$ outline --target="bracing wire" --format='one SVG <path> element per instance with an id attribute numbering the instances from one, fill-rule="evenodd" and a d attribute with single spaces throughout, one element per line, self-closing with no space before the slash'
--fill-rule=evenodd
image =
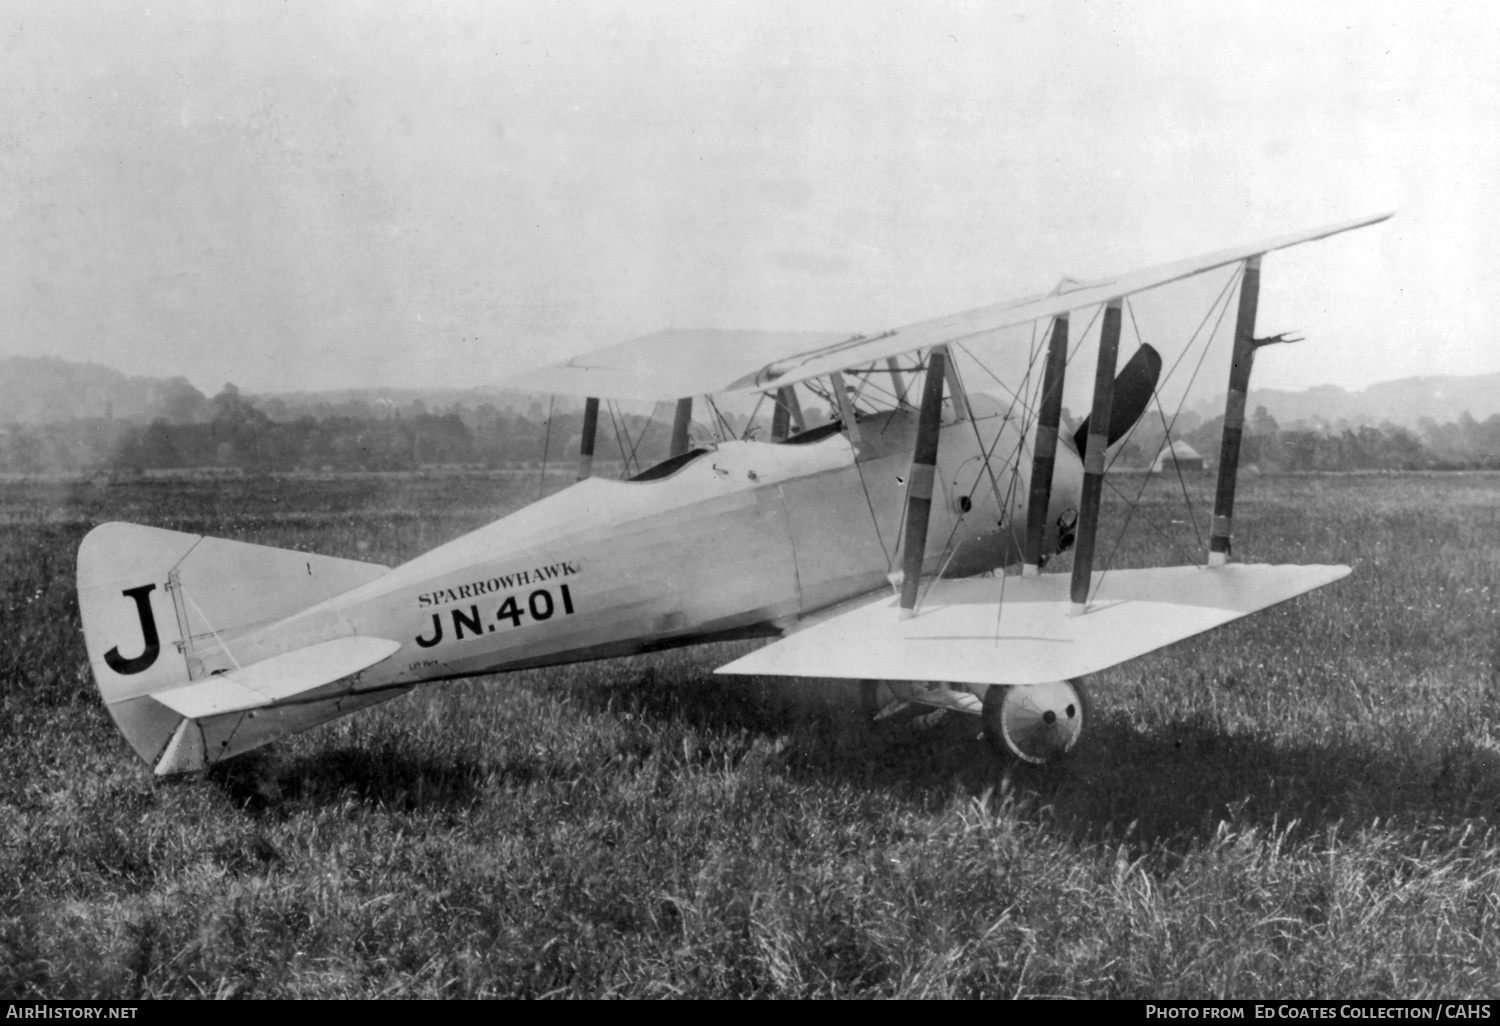
<path id="1" fill-rule="evenodd" d="M 237 671 L 242 669 L 233 652 L 224 641 L 220 634 L 184 586 L 183 587 L 179 578 L 178 589 L 203 622 L 216 642 L 234 665 Z"/>
<path id="2" fill-rule="evenodd" d="M 1239 279 L 1242 269 L 1230 275 L 1221 291 L 1207 311 L 1182 351 L 1154 390 L 1157 394 L 1172 378 L 1178 367 L 1196 342 L 1203 328 L 1216 309 L 1220 312 L 1213 329 L 1205 338 L 1204 347 L 1178 407 L 1178 414 L 1185 402 L 1212 340 L 1217 334 L 1228 308 L 1226 299 Z M 1129 313 L 1138 344 L 1142 344 L 1143 340 L 1134 312 L 1133 306 L 1127 298 L 1125 305 Z M 1120 446 L 1106 469 L 1110 469 L 1123 452 L 1124 446 Z M 1174 412 L 1173 423 L 1178 415 Z M 1135 424 L 1131 430 L 1133 434 Z"/>
<path id="3" fill-rule="evenodd" d="M 647 432 L 652 425 L 659 404 L 653 404 L 652 411 L 635 440 L 631 440 L 625 413 L 614 400 L 606 400 L 606 406 L 610 414 L 616 438 L 617 445 L 620 449 L 624 476 L 630 476 L 632 464 L 636 473 L 640 472 L 640 463 L 637 454 Z M 615 417 L 618 409 L 618 419 Z"/>
<path id="4" fill-rule="evenodd" d="M 712 397 L 705 395 L 705 401 L 717 420 L 717 431 L 726 442 L 734 437 L 734 433 L 727 420 L 718 408 Z"/>
<path id="5" fill-rule="evenodd" d="M 1163 428 L 1163 438 L 1152 458 L 1152 466 L 1159 459 L 1164 447 L 1170 447 L 1172 443 L 1172 431 L 1195 381 L 1213 339 L 1218 333 L 1228 309 L 1227 297 L 1232 293 L 1233 286 L 1243 277 L 1243 264 L 1237 272 L 1230 275 L 1220 293 L 1208 310 L 1189 342 L 1168 373 L 1168 381 L 1217 307 L 1220 311 L 1214 327 L 1205 338 L 1204 347 L 1170 421 L 1167 420 L 1158 389 L 1152 393 Z M 1203 548 L 1202 534 L 1199 529 L 1194 508 L 1183 477 L 1181 467 L 1174 455 L 1173 467 L 1181 489 L 1188 519 L 1192 526 L 1199 550 Z M 1138 341 L 1141 336 L 1133 305 L 1127 304 Z"/>
<path id="6" fill-rule="evenodd" d="M 555 403 L 555 395 L 549 398 L 549 404 L 542 453 L 538 500 L 542 499 L 545 489 L 548 455 L 550 444 L 550 435 Z"/>
<path id="7" fill-rule="evenodd" d="M 1172 464 L 1181 489 L 1190 524 L 1192 524 L 1198 548 L 1203 549 L 1203 538 L 1196 519 L 1196 513 L 1186 486 L 1180 463 L 1176 458 L 1174 449 Z M 1164 440 L 1163 445 L 1171 447 L 1171 431 L 1178 411 L 1174 412 L 1172 424 L 1167 421 L 1159 396 L 1155 403 L 1163 428 Z M 1156 460 L 1160 458 L 1163 446 L 1158 446 L 1158 450 L 1152 461 L 1154 466 Z"/>
<path id="8" fill-rule="evenodd" d="M 874 383 L 868 372 L 857 372 L 848 376 L 857 378 L 862 382 L 851 402 L 858 402 L 861 398 L 873 409 L 878 409 L 874 404 L 874 399 L 864 394 L 866 390 L 889 398 L 893 404 L 898 400 L 894 391 Z"/>
<path id="9" fill-rule="evenodd" d="M 1037 345 L 1037 324 L 1033 321 L 1032 339 L 1028 347 L 1028 356 L 1026 376 L 1018 390 L 1011 387 L 996 374 L 966 346 L 961 343 L 955 343 L 954 348 L 961 350 L 993 380 L 1012 400 L 1004 418 L 1009 419 L 1014 415 L 1018 404 L 1022 412 L 1019 439 L 1006 456 L 1005 463 L 1008 467 L 1015 462 L 1008 489 L 1003 497 L 994 475 L 992 461 L 1001 439 L 1003 433 L 997 432 L 995 439 L 982 453 L 982 461 L 992 480 L 992 490 L 1002 513 L 1008 513 L 1020 481 L 1019 462 L 1026 450 L 1026 436 L 1032 425 L 1039 416 L 1039 393 L 1043 385 L 1041 376 L 1034 374 L 1038 350 Z M 1103 310 L 1103 304 L 1095 306 L 1094 313 L 1067 353 L 1064 363 L 1065 368 L 1070 367 L 1091 333 Z M 959 515 L 944 544 L 943 549 L 944 556 L 940 564 L 938 576 L 948 567 L 956 556 L 957 547 L 953 545 L 953 540 L 963 521 L 963 514 Z M 1214 308 L 1220 305 L 1224 296 L 1232 286 L 1232 279 L 1221 292 L 1193 333 L 1192 339 L 1196 339 L 1203 327 L 1213 315 Z M 1164 382 L 1170 379 L 1191 345 L 1191 341 L 1174 363 Z M 1010 530 L 1013 543 L 1019 545 L 1021 540 L 1016 536 L 1017 526 L 1011 517 Z M 1112 489 L 1129 503 L 1129 498 L 1111 483 Z M 901 543 L 901 532 L 898 531 L 896 542 L 898 548 Z M 1135 327 L 1138 342 L 1141 338 L 1138 323 Z M 1204 357 L 1200 356 L 1198 367 L 1195 367 L 1194 379 Z M 923 598 L 933 585 L 930 582 L 923 594 Z M 1044 332 L 1041 338 L 1045 341 L 1050 335 Z M 1131 503 L 1132 511 L 1139 501 L 1139 495 L 1135 503 Z M 1216 324 L 1214 333 L 1210 333 L 1210 340 L 1219 328 Z M 1038 379 L 1034 387 L 1032 381 L 1033 376 Z M 978 433 L 977 425 L 975 425 L 976 437 L 980 437 Z M 1160 530 L 1153 522 L 1151 526 L 1155 529 Z M 1223 310 L 1219 315 L 1222 323 Z M 982 470 L 976 474 L 983 474 Z M 1116 548 L 1119 541 L 1117 537 Z"/>
<path id="10" fill-rule="evenodd" d="M 632 455 L 636 447 L 631 435 L 627 419 L 624 411 L 617 400 L 610 400 L 612 410 L 618 418 L 618 426 L 623 437 L 624 445 Z"/>
<path id="11" fill-rule="evenodd" d="M 639 448 L 643 443 L 647 432 L 654 422 L 655 415 L 660 407 L 660 403 L 653 403 L 651 412 L 631 446 L 631 458 L 634 462 L 638 473 L 640 469 L 640 461 L 638 455 Z M 623 409 L 620 416 L 623 422 L 624 416 Z"/>
<path id="12" fill-rule="evenodd" d="M 1025 438 L 1033 420 L 1039 415 L 1039 409 L 1036 405 L 1041 397 L 1032 394 L 1033 390 L 1031 380 L 1036 359 L 1035 322 L 1033 328 L 1033 341 L 1030 347 L 1026 378 L 1022 383 L 1019 391 L 1012 389 L 981 361 L 966 347 L 960 344 L 956 347 L 961 349 L 1005 391 L 1011 396 L 1012 404 L 1005 417 L 1010 418 L 1018 402 L 1024 412 L 1019 444 L 1008 455 L 1006 461 L 1008 466 L 1014 457 L 1017 461 L 1025 451 Z M 1188 383 L 1189 392 L 1201 368 L 1212 340 L 1217 334 L 1228 309 L 1225 299 L 1231 292 L 1238 278 L 1238 274 L 1230 276 L 1221 290 L 1190 337 L 1189 345 L 1184 348 L 1172 365 L 1162 383 L 1170 381 L 1178 368 L 1202 332 L 1217 310 L 1218 318 L 1212 330 L 1203 340 L 1203 347 Z M 1130 520 L 1138 509 L 1142 492 L 1137 494 L 1133 499 L 1122 491 L 1106 478 L 1113 491 L 1127 502 L 1130 511 L 1105 563 L 1106 573 Z M 1103 307 L 1096 307 L 1094 315 L 1067 355 L 1065 366 L 1070 365 L 1092 329 Z M 944 559 L 940 567 L 939 577 L 956 555 L 956 547 L 951 546 L 958 527 L 962 520 L 961 515 L 944 546 Z M 1002 504 L 1002 509 L 1008 511 L 1010 502 L 1014 497 L 1015 488 L 1019 485 L 1019 472 L 1012 474 L 1007 497 L 1002 500 L 999 494 L 998 484 L 995 487 L 996 497 Z M 1165 532 L 1151 518 L 1145 517 L 1150 526 L 1175 547 L 1179 545 L 1170 534 Z M 1133 308 L 1126 299 L 1138 343 L 1142 342 L 1142 335 Z M 985 466 L 989 467 L 995 450 L 998 446 L 999 434 L 983 457 Z M 1183 404 L 1181 401 L 1168 427 L 1168 433 L 1180 413 Z M 1194 530 L 1197 531 L 1196 517 L 1189 502 L 1189 515 L 1194 521 Z M 1127 435 L 1127 442 L 1133 434 L 1138 422 Z M 1014 537 L 1016 525 L 1011 523 L 1011 532 Z M 1120 458 L 1118 449 L 1114 459 Z M 1161 402 L 1157 397 L 1156 402 L 1159 407 Z M 1043 386 L 1039 384 L 1035 387 L 1039 390 Z M 1019 471 L 1018 461 L 1015 470 Z M 999 627 L 997 622 L 997 639 Z M 933 586 L 929 583 L 928 590 Z M 993 468 L 990 472 L 993 478 Z M 1013 536 L 1012 541 L 1017 542 Z"/>
<path id="13" fill-rule="evenodd" d="M 1103 305 L 1096 305 L 1095 312 L 1067 355 L 1064 366 L 1070 366 L 1074 358 L 1102 313 Z M 995 382 L 1002 389 L 1015 398 L 1019 398 L 1013 390 L 981 361 L 974 357 L 967 347 L 960 343 L 953 343 L 957 348 L 961 349 L 983 369 Z M 1036 411 L 1028 410 L 1032 415 L 1036 415 Z"/>
<path id="14" fill-rule="evenodd" d="M 862 491 L 865 496 L 873 527 L 887 563 L 887 573 L 891 572 L 894 566 L 894 552 L 886 547 L 880 527 L 879 522 L 860 461 L 856 459 L 855 467 L 859 477 Z"/>
<path id="15" fill-rule="evenodd" d="M 1113 558 L 1135 513 L 1139 510 L 1140 499 L 1144 492 L 1146 486 L 1150 479 L 1148 475 L 1143 475 L 1141 485 L 1134 498 L 1128 497 L 1119 489 L 1111 485 L 1112 489 L 1122 498 L 1126 499 L 1127 507 L 1127 513 L 1126 518 L 1115 538 L 1110 551 L 1104 562 L 1104 566 L 1100 576 L 1100 587 L 1104 577 L 1108 572 L 1112 564 Z M 1211 346 L 1212 339 L 1216 336 L 1224 315 L 1228 308 L 1227 302 L 1220 311 L 1220 315 L 1213 329 L 1204 339 L 1203 348 L 1190 379 L 1182 401 L 1185 402 L 1186 395 L 1190 393 L 1191 388 Z M 1159 533 L 1166 535 L 1150 517 L 1143 517 Z M 1191 348 L 1191 344 L 1185 348 L 1184 355 Z M 1169 539 L 1175 547 L 1177 543 L 1173 540 Z M 1182 404 L 1180 401 L 1179 406 L 1179 413 Z M 1191 506 L 1188 512 L 1192 515 Z M 1175 423 L 1175 414 L 1172 422 Z M 1210 308 L 1210 316 L 1213 308 Z M 1196 521 L 1194 525 L 1196 533 Z M 1175 371 L 1176 363 L 1173 368 Z M 1133 434 L 1134 426 L 1131 433 Z M 1158 455 L 1160 450 L 1159 446 Z"/>
<path id="16" fill-rule="evenodd" d="M 1213 339 L 1218 333 L 1230 304 L 1225 300 L 1231 291 L 1234 284 L 1238 282 L 1243 272 L 1243 264 L 1241 264 L 1239 271 L 1232 275 L 1218 297 L 1208 310 L 1193 337 L 1173 365 L 1166 380 L 1170 380 L 1171 373 L 1175 371 L 1196 340 L 1198 334 L 1213 314 L 1215 307 L 1219 308 L 1219 313 L 1212 330 L 1204 338 L 1203 347 L 1187 386 L 1184 390 L 1183 397 L 1180 401 L 1171 423 L 1175 425 L 1175 420 L 1188 396 L 1209 350 Z M 1114 491 L 1127 501 L 1127 514 L 1125 520 L 1115 538 L 1109 553 L 1104 561 L 1104 566 L 1100 573 L 1099 582 L 1093 589 L 1096 594 L 1112 564 L 1114 556 L 1135 513 L 1139 507 L 1140 499 L 1144 492 L 1146 485 L 1150 480 L 1149 475 L 1143 475 L 1141 486 L 1135 497 L 1131 499 L 1118 489 L 1111 485 Z M 1138 325 L 1135 320 L 1132 308 L 1131 317 L 1139 341 L 1140 335 Z M 1145 520 L 1155 529 L 1160 530 L 1148 516 Z M 1133 425 L 1130 433 L 1127 434 L 1127 441 L 1134 430 L 1137 425 Z M 1196 520 L 1194 520 L 1194 527 L 1196 533 Z M 1117 450 L 1116 459 L 1120 455 Z M 1193 513 L 1189 507 L 1190 516 Z M 1158 455 L 1161 450 L 1158 446 Z M 1130 305 L 1127 300 L 1127 308 Z M 1169 433 L 1171 425 L 1168 426 Z M 1161 383 L 1165 384 L 1165 380 Z"/>
<path id="17" fill-rule="evenodd" d="M 616 418 L 614 400 L 606 400 L 606 408 L 610 416 L 617 445 L 620 451 L 623 468 L 622 472 L 625 477 L 629 477 L 631 473 L 631 462 L 626 450 L 625 440 L 622 436 L 620 425 Z"/>
<path id="18" fill-rule="evenodd" d="M 1019 472 L 1012 472 L 1006 493 L 1002 495 L 991 463 L 993 455 L 1003 435 L 1003 431 L 997 431 L 994 440 L 986 450 L 977 425 L 973 422 L 972 409 L 970 420 L 980 452 L 982 469 L 976 473 L 974 484 L 978 483 L 980 475 L 987 473 L 990 478 L 998 512 L 1004 518 L 1010 513 L 1019 479 Z M 938 573 L 922 592 L 920 598 L 924 600 L 931 589 L 956 557 L 957 547 L 953 543 L 959 529 L 963 524 L 967 514 L 960 511 L 943 546 Z M 1013 457 L 1017 457 L 1024 443 L 1024 429 L 1003 462 L 1010 467 Z M 1012 402 L 1003 419 L 1008 421 L 1015 411 L 1016 404 L 1021 401 L 1020 396 L 1011 390 Z M 1014 518 L 1010 518 L 1010 529 L 1013 542 L 1015 538 Z M 965 354 L 978 362 L 968 350 L 964 349 Z M 960 379 L 959 388 L 963 387 Z M 1004 586 L 1002 581 L 1002 598 Z"/>
<path id="19" fill-rule="evenodd" d="M 994 492 L 1002 515 L 1010 512 L 1019 483 L 1019 461 L 1025 450 L 1026 436 L 1034 419 L 1040 415 L 1035 405 L 1035 396 L 1029 405 L 1024 397 L 1029 391 L 1029 385 L 1023 383 L 1020 393 L 1008 386 L 964 345 L 956 345 L 1011 396 L 1011 404 L 1004 416 L 1007 420 L 1011 418 L 1019 403 L 1023 412 L 1021 429 L 1016 442 L 1003 462 L 1007 467 L 1016 462 L 1006 494 L 1002 499 L 996 482 Z M 950 564 L 956 553 L 956 547 L 952 547 L 953 538 L 964 520 L 961 513 L 944 544 L 938 577 Z M 1065 364 L 1070 363 L 1079 350 L 1098 318 L 1103 307 L 1099 307 L 1066 357 Z M 983 464 L 994 481 L 992 459 L 1004 432 L 997 432 L 994 440 L 986 450 L 981 443 Z M 1033 333 L 1029 348 L 1027 380 L 1031 375 L 1038 351 L 1035 322 L 1033 322 Z M 1009 527 L 1012 542 L 1020 546 L 1013 517 Z M 934 584 L 935 579 L 922 593 L 923 600 Z M 996 636 L 998 640 L 999 623 L 997 619 Z M 1002 580 L 1002 600 L 1005 585 Z M 978 438 L 977 424 L 974 429 Z"/>
<path id="20" fill-rule="evenodd" d="M 745 423 L 744 431 L 741 434 L 741 440 L 748 440 L 750 434 L 754 427 L 755 420 L 766 398 L 766 393 L 763 392 L 758 395 L 757 401 Z"/>

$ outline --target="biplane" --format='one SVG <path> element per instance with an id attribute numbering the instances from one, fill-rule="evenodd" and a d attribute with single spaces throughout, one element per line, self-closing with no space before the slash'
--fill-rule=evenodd
<path id="1" fill-rule="evenodd" d="M 124 523 L 96 526 L 78 550 L 77 589 L 88 656 L 103 699 L 128 743 L 160 776 L 199 770 L 272 740 L 395 698 L 424 683 L 740 638 L 773 639 L 716 672 L 857 680 L 872 715 L 929 706 L 977 716 L 990 743 L 1024 761 L 1045 763 L 1074 749 L 1088 717 L 1084 677 L 1330 583 L 1351 572 L 1346 566 L 1250 565 L 1232 562 L 1233 507 L 1246 393 L 1256 348 L 1274 340 L 1255 338 L 1261 259 L 1267 253 L 1380 222 L 1384 213 L 1150 268 L 872 334 L 673 330 L 643 337 L 515 377 L 508 386 L 585 398 L 578 482 L 396 568 Z M 1130 296 L 1223 267 L 1238 276 L 1234 347 L 1208 552 L 1202 564 L 1101 571 L 1095 556 L 1107 450 L 1132 428 L 1156 392 L 1162 358 L 1146 344 L 1119 367 L 1122 307 Z M 623 480 L 592 473 L 601 400 L 676 403 L 670 458 Z M 1023 405 L 963 388 L 953 349 L 1028 323 L 1037 329 L 1036 385 Z M 774 404 L 768 438 L 689 439 L 695 397 L 760 396 Z M 1100 324 L 1091 408 L 1073 435 L 1059 429 L 1073 315 L 1092 308 Z M 805 417 L 798 389 L 828 401 L 827 423 Z M 893 399 L 879 411 L 858 404 L 872 381 Z M 1070 571 L 1045 572 L 1051 557 L 1072 551 Z"/>

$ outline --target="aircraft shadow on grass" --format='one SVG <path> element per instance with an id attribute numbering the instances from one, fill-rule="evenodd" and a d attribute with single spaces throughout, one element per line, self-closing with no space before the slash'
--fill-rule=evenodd
<path id="1" fill-rule="evenodd" d="M 726 690 L 722 678 L 704 677 L 675 685 L 578 689 L 570 692 L 574 703 L 666 721 L 679 718 L 698 728 L 790 739 L 783 753 L 789 772 L 803 781 L 836 780 L 907 796 L 926 809 L 934 793 L 1008 793 L 1040 817 L 1099 841 L 1175 847 L 1211 839 L 1225 821 L 1237 828 L 1283 829 L 1295 821 L 1297 832 L 1320 833 L 1333 826 L 1352 830 L 1379 820 L 1417 820 L 1439 826 L 1500 824 L 1500 759 L 1489 749 L 1458 739 L 1426 763 L 1393 761 L 1392 752 L 1357 743 L 1321 740 L 1297 745 L 1254 734 L 1232 733 L 1205 718 L 1185 719 L 1149 733 L 1134 726 L 1097 695 L 1088 739 L 1069 760 L 1049 766 L 1031 766 L 1000 754 L 982 742 L 971 717 L 928 711 L 908 719 L 868 725 L 861 714 L 854 682 L 806 682 L 801 704 L 787 701 L 788 682 L 774 679 Z"/>
<path id="2" fill-rule="evenodd" d="M 298 802 L 332 806 L 353 797 L 361 803 L 403 811 L 457 808 L 471 804 L 487 784 L 492 772 L 472 759 L 416 756 L 393 747 L 367 749 L 347 746 L 328 749 L 293 758 L 285 758 L 274 748 L 257 750 L 213 767 L 207 774 L 208 781 L 241 807 L 255 814 L 277 810 Z"/>
<path id="3" fill-rule="evenodd" d="M 1500 761 L 1488 750 L 1459 740 L 1426 765 L 1394 762 L 1389 752 L 1350 742 L 1291 744 L 1252 734 L 1230 733 L 1207 719 L 1178 721 L 1156 731 L 1142 731 L 1098 699 L 1088 742 L 1064 763 L 1037 768 L 999 755 L 979 739 L 972 718 L 938 711 L 872 725 L 864 720 L 854 683 L 742 679 L 732 686 L 707 674 L 686 674 L 667 684 L 648 666 L 634 681 L 548 689 L 581 712 L 634 717 L 647 729 L 597 764 L 541 747 L 513 747 L 492 761 L 465 756 L 414 756 L 396 744 L 336 747 L 288 759 L 271 750 L 229 761 L 211 772 L 208 779 L 251 812 L 272 810 L 293 802 L 331 804 L 349 799 L 402 811 L 463 809 L 494 788 L 517 788 L 620 771 L 620 762 L 639 764 L 656 754 L 672 769 L 695 761 L 714 769 L 735 763 L 757 747 L 774 746 L 780 766 L 798 783 L 833 783 L 883 791 L 928 810 L 935 795 L 1008 796 L 1027 817 L 1094 841 L 1178 850 L 1211 840 L 1226 822 L 1236 829 L 1288 829 L 1303 835 L 1358 828 L 1379 821 L 1420 821 L 1440 828 L 1500 822 Z M 691 735 L 699 742 L 685 747 L 679 741 Z"/>

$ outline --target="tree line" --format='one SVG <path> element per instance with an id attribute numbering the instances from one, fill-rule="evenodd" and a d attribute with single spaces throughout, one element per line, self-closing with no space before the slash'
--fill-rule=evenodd
<path id="1" fill-rule="evenodd" d="M 582 429 L 582 411 L 547 409 L 534 401 L 524 413 L 488 405 L 429 413 L 419 405 L 395 416 L 344 414 L 277 419 L 229 385 L 210 401 L 211 415 L 175 421 L 160 417 L 144 424 L 125 419 L 85 417 L 40 424 L 10 423 L 0 430 L 0 472 L 26 474 L 132 474 L 214 467 L 251 473 L 307 471 L 408 471 L 433 464 L 529 469 L 576 460 Z M 1466 412 L 1444 425 L 1425 418 L 1415 431 L 1390 424 L 1281 428 L 1262 406 L 1247 420 L 1241 462 L 1268 472 L 1500 468 L 1500 414 L 1479 422 Z M 671 410 L 666 406 L 650 416 L 601 412 L 596 459 L 632 470 L 646 467 L 668 456 Z M 1119 452 L 1117 466 L 1149 467 L 1164 440 L 1163 423 L 1148 414 Z M 1222 416 L 1171 433 L 1210 461 L 1218 459 Z M 743 432 L 745 421 L 730 414 L 717 434 Z M 694 434 L 705 438 L 716 433 L 700 422 Z"/>
<path id="2" fill-rule="evenodd" d="M 458 408 L 436 413 L 407 411 L 392 416 L 304 415 L 277 421 L 230 385 L 212 399 L 212 414 L 205 419 L 174 421 L 159 417 L 143 425 L 127 419 L 88 417 L 37 424 L 10 423 L 0 430 L 0 472 L 28 474 L 138 474 L 143 472 L 216 468 L 254 473 L 308 471 L 408 471 L 431 465 L 462 465 L 492 468 L 538 468 L 545 462 L 575 461 L 582 433 L 582 411 L 547 410 L 534 402 L 524 414 L 483 405 L 473 410 Z M 615 435 L 623 441 L 631 470 L 667 458 L 671 423 L 660 416 L 603 416 L 597 440 L 598 460 L 624 462 Z"/>
<path id="3" fill-rule="evenodd" d="M 1439 424 L 1430 418 L 1420 418 L 1416 431 L 1387 422 L 1380 425 L 1298 425 L 1285 431 L 1262 405 L 1246 421 L 1241 446 L 1240 465 L 1268 472 L 1500 469 L 1500 414 L 1479 422 L 1464 410 L 1454 422 Z M 1148 467 L 1162 447 L 1164 432 L 1159 418 L 1153 423 L 1149 413 L 1117 457 L 1121 466 Z M 1218 460 L 1223 430 L 1222 414 L 1173 435 L 1174 439 L 1185 441 L 1210 463 Z"/>

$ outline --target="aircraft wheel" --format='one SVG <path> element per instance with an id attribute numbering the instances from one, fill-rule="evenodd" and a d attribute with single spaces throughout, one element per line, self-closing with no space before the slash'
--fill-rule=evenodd
<path id="1" fill-rule="evenodd" d="M 982 723 L 985 739 L 997 752 L 1008 753 L 1025 762 L 1039 764 L 1057 761 L 1069 755 L 1076 747 L 1089 715 L 1089 700 L 1081 681 L 1075 680 L 1020 687 L 991 685 L 983 697 Z"/>

